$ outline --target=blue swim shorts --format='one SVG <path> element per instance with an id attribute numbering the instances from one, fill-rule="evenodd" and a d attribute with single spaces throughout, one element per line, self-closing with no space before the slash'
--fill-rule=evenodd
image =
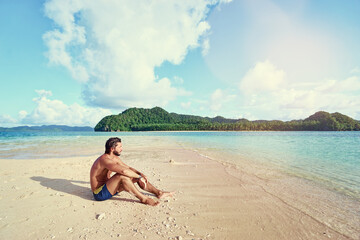
<path id="1" fill-rule="evenodd" d="M 119 194 L 117 193 L 116 193 L 113 195 L 109 192 L 106 186 L 106 184 L 103 185 L 95 190 L 93 193 L 95 200 L 99 201 L 103 201 L 109 199 L 115 195 Z"/>

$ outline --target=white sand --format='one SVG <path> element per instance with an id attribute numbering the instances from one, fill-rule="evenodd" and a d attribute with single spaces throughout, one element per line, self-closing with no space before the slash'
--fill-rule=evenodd
<path id="1" fill-rule="evenodd" d="M 276 181 L 268 182 L 269 190 L 263 180 L 248 172 L 243 172 L 203 157 L 197 153 L 180 147 L 171 143 L 165 144 L 154 143 L 154 146 L 144 147 L 125 146 L 122 156 L 123 161 L 146 174 L 151 182 L 160 189 L 177 191 L 175 197 L 161 201 L 160 205 L 152 207 L 141 204 L 136 198 L 125 192 L 104 202 L 93 201 L 89 183 L 89 171 L 93 161 L 99 156 L 69 158 L 22 160 L 0 160 L 0 239 L 177 239 L 221 239 L 359 239 L 360 229 L 358 225 L 343 229 L 327 224 L 296 207 L 296 197 L 301 196 L 296 188 L 291 189 L 295 198 L 283 199 L 270 190 L 276 189 Z M 290 199 L 295 203 L 289 203 Z"/>

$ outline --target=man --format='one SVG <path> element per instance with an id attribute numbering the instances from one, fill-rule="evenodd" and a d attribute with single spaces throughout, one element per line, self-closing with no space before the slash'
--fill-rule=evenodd
<path id="1" fill-rule="evenodd" d="M 100 201 L 106 200 L 119 193 L 119 192 L 126 191 L 134 195 L 143 203 L 148 205 L 155 206 L 160 203 L 151 198 L 146 196 L 139 191 L 133 183 L 137 183 L 141 189 L 154 194 L 158 199 L 174 195 L 174 192 L 166 192 L 159 190 L 149 183 L 147 178 L 144 174 L 122 162 L 119 157 L 122 151 L 122 144 L 120 138 L 115 137 L 108 139 L 105 145 L 105 153 L 96 160 L 93 165 L 90 172 L 90 179 L 91 187 L 95 200 Z M 117 173 L 111 176 L 112 172 Z"/>

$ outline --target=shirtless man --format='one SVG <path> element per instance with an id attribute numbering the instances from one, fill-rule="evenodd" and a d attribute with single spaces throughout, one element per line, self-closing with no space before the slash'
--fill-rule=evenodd
<path id="1" fill-rule="evenodd" d="M 141 189 L 154 194 L 158 199 L 174 195 L 174 192 L 166 192 L 159 190 L 149 183 L 147 178 L 144 174 L 122 162 L 119 157 L 122 151 L 122 144 L 120 138 L 115 137 L 108 139 L 105 145 L 105 153 L 96 160 L 93 165 L 90 172 L 90 179 L 91 187 L 95 200 L 100 201 L 106 200 L 122 191 L 126 191 L 134 195 L 143 203 L 148 205 L 155 206 L 159 204 L 159 202 L 142 194 L 133 183 L 137 183 Z M 112 172 L 117 173 L 111 176 Z"/>

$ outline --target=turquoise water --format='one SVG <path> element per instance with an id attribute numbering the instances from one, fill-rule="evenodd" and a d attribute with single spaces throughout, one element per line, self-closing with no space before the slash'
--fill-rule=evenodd
<path id="1" fill-rule="evenodd" d="M 192 146 L 204 153 L 209 150 L 223 152 L 230 154 L 229 162 L 236 163 L 236 158 L 249 159 L 259 164 L 271 165 L 287 173 L 319 183 L 331 189 L 351 196 L 360 199 L 360 132 L 218 132 L 211 132 L 207 133 L 193 133 L 193 136 L 185 136 L 182 140 L 188 146 Z"/>
<path id="2" fill-rule="evenodd" d="M 212 151 L 223 153 L 227 156 L 232 155 L 231 159 L 220 159 L 236 164 L 236 159 L 248 159 L 257 163 L 264 163 L 269 164 L 282 171 L 322 184 L 331 189 L 351 196 L 360 199 L 360 132 L 141 132 L 131 133 L 127 132 L 115 133 L 83 132 L 59 132 L 55 133 L 43 132 L 0 132 L 0 158 L 21 159 L 96 155 L 103 153 L 105 140 L 111 136 L 118 136 L 122 138 L 126 148 L 126 140 L 133 136 L 154 137 L 164 137 L 165 142 L 170 138 L 180 144 L 203 152 Z M 100 146 L 95 148 L 92 146 Z"/>

